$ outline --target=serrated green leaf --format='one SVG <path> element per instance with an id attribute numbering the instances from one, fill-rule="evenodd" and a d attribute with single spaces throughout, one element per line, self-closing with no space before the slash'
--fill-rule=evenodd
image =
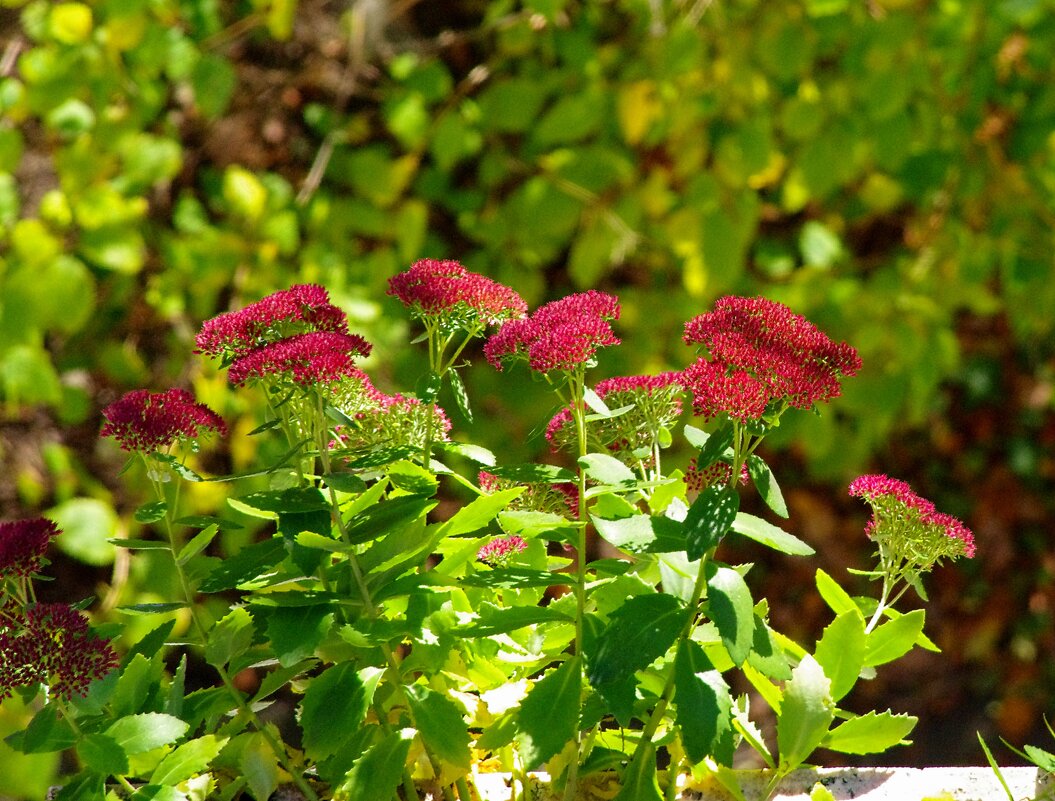
<path id="1" fill-rule="evenodd" d="M 596 687 L 628 680 L 636 670 L 641 670 L 666 653 L 682 632 L 686 621 L 686 610 L 678 599 L 666 592 L 630 597 L 613 613 L 607 626 L 598 637 L 590 656 L 587 673 L 590 683 Z"/>
<path id="2" fill-rule="evenodd" d="M 262 512 L 279 513 L 300 513 L 329 510 L 329 502 L 317 487 L 296 487 L 286 489 L 265 491 L 248 494 L 237 499 L 242 505 Z"/>
<path id="3" fill-rule="evenodd" d="M 206 770 L 227 743 L 229 738 L 208 734 L 183 744 L 164 757 L 151 774 L 150 783 L 160 785 L 176 785 Z"/>
<path id="4" fill-rule="evenodd" d="M 510 632 L 524 627 L 553 622 L 573 622 L 573 618 L 553 607 L 523 606 L 502 608 L 485 605 L 481 607 L 478 619 L 458 627 L 456 631 L 459 635 L 469 637 L 478 637 Z"/>
<path id="5" fill-rule="evenodd" d="M 831 696 L 836 703 L 843 698 L 855 684 L 864 665 L 866 640 L 864 619 L 857 610 L 841 613 L 825 628 L 821 638 L 817 643 L 814 656 L 831 682 Z"/>
<path id="6" fill-rule="evenodd" d="M 272 647 L 282 667 L 289 667 L 312 655 L 329 630 L 334 618 L 334 613 L 326 604 L 317 606 L 281 607 L 273 610 L 268 617 L 267 631 Z"/>
<path id="7" fill-rule="evenodd" d="M 750 591 L 740 573 L 730 567 L 716 566 L 707 580 L 708 613 L 717 628 L 723 644 L 735 664 L 740 665 L 746 660 L 753 643 L 755 619 Z"/>
<path id="8" fill-rule="evenodd" d="M 918 719 L 912 716 L 893 713 L 889 711 L 878 713 L 874 711 L 848 720 L 829 732 L 823 743 L 824 747 L 843 753 L 854 754 L 866 754 L 883 752 L 902 742 L 915 726 Z"/>
<path id="9" fill-rule="evenodd" d="M 633 471 L 621 461 L 607 454 L 595 453 L 588 453 L 578 458 L 578 463 L 590 478 L 604 485 L 616 485 L 635 482 L 637 478 Z"/>
<path id="10" fill-rule="evenodd" d="M 144 713 L 120 718 L 108 727 L 104 733 L 113 738 L 126 754 L 133 755 L 148 751 L 176 741 L 186 733 L 189 727 L 187 723 L 180 719 L 170 715 L 159 713 Z"/>
<path id="11" fill-rule="evenodd" d="M 113 738 L 104 734 L 95 733 L 87 735 L 78 740 L 76 747 L 77 754 L 86 767 L 104 776 L 113 775 L 117 776 L 126 774 L 129 769 L 128 757 L 123 750 Z"/>
<path id="12" fill-rule="evenodd" d="M 582 690 L 582 665 L 580 657 L 576 655 L 540 679 L 529 691 L 522 702 L 517 718 L 517 739 L 525 766 L 529 770 L 534 770 L 562 750 L 567 743 L 573 739 L 579 719 Z"/>
<path id="13" fill-rule="evenodd" d="M 865 666 L 872 667 L 890 662 L 902 656 L 912 649 L 921 633 L 925 622 L 925 610 L 918 609 L 890 620 L 868 633 L 864 661 Z"/>
<path id="14" fill-rule="evenodd" d="M 250 795 L 257 801 L 268 801 L 279 784 L 279 767 L 277 757 L 261 732 L 251 732 L 241 750 L 238 763 L 242 774 L 245 778 Z"/>
<path id="15" fill-rule="evenodd" d="M 227 615 L 215 624 L 209 632 L 204 655 L 208 663 L 220 667 L 225 666 L 247 651 L 251 645 L 255 632 L 253 620 L 246 608 L 239 607 L 234 609 Z"/>
<path id="16" fill-rule="evenodd" d="M 357 801 L 369 799 L 389 799 L 393 797 L 396 789 L 402 779 L 405 764 L 414 736 L 413 728 L 392 732 L 370 748 L 354 763 L 345 780 L 334 792 L 334 801 Z"/>
<path id="17" fill-rule="evenodd" d="M 664 801 L 664 797 L 658 784 L 655 746 L 649 741 L 643 745 L 636 753 L 624 772 L 621 781 L 622 786 L 614 801 Z"/>
<path id="18" fill-rule="evenodd" d="M 125 666 L 117 680 L 113 695 L 110 702 L 112 713 L 117 716 L 128 715 L 140 712 L 147 700 L 159 687 L 163 670 L 163 664 L 160 658 L 153 658 L 156 655 L 136 654 Z"/>
<path id="19" fill-rule="evenodd" d="M 202 593 L 214 593 L 232 589 L 241 584 L 260 577 L 281 562 L 286 556 L 285 542 L 282 537 L 272 537 L 244 548 L 225 560 L 202 581 L 198 588 Z"/>
<path id="20" fill-rule="evenodd" d="M 697 643 L 690 640 L 682 640 L 679 644 L 675 662 L 675 702 L 677 711 L 676 720 L 686 754 L 692 762 L 697 763 L 713 753 L 717 742 L 731 726 L 731 715 L 733 704 L 728 685 Z"/>
<path id="21" fill-rule="evenodd" d="M 301 706 L 302 712 L 300 722 L 304 734 L 303 745 L 305 752 L 311 759 L 318 761 L 335 754 L 340 747 L 355 731 L 364 719 L 369 701 L 367 689 L 352 662 L 341 662 L 328 669 L 312 681 L 305 693 Z"/>
<path id="22" fill-rule="evenodd" d="M 203 529 L 182 547 L 178 555 L 177 560 L 180 565 L 186 565 L 189 560 L 200 553 L 208 546 L 218 533 L 220 528 L 216 523 L 212 523 Z"/>
<path id="23" fill-rule="evenodd" d="M 117 607 L 117 611 L 129 614 L 136 614 L 140 615 L 151 614 L 160 614 L 175 611 L 187 607 L 188 604 L 181 602 L 159 602 L 157 603 L 146 603 Z"/>
<path id="24" fill-rule="evenodd" d="M 790 555 L 796 555 L 807 556 L 815 553 L 813 548 L 795 536 L 773 525 L 762 519 L 746 513 L 738 512 L 732 524 L 732 529 L 738 533 L 777 551 Z"/>
<path id="25" fill-rule="evenodd" d="M 488 471 L 497 477 L 516 482 L 531 483 L 572 483 L 576 481 L 576 475 L 566 469 L 551 465 L 528 463 L 515 465 L 497 466 Z"/>
<path id="26" fill-rule="evenodd" d="M 358 513 L 348 523 L 346 540 L 352 544 L 360 544 L 381 538 L 397 528 L 408 525 L 423 517 L 437 505 L 437 501 L 415 496 L 403 496 L 381 502 Z"/>
<path id="27" fill-rule="evenodd" d="M 408 700 L 414 724 L 426 747 L 432 755 L 454 767 L 462 773 L 468 773 L 471 767 L 470 738 L 463 715 L 453 701 L 441 694 L 419 685 L 408 688 Z"/>
<path id="28" fill-rule="evenodd" d="M 770 509 L 779 516 L 787 519 L 789 515 L 785 500 L 774 475 L 766 462 L 756 455 L 751 455 L 747 461 L 748 472 L 759 494 Z"/>
<path id="29" fill-rule="evenodd" d="M 23 733 L 16 749 L 26 754 L 47 753 L 64 750 L 76 744 L 77 736 L 67 720 L 60 717 L 55 706 L 47 705 L 34 715 Z"/>
<path id="30" fill-rule="evenodd" d="M 350 473 L 330 473 L 323 476 L 323 480 L 326 486 L 343 493 L 356 495 L 365 491 L 367 486 L 364 480 L 357 475 Z"/>
<path id="31" fill-rule="evenodd" d="M 730 529 L 736 518 L 739 508 L 739 496 L 735 489 L 724 485 L 716 484 L 707 488 L 690 507 L 684 521 L 687 554 L 691 560 L 700 559 L 707 551 L 716 546 Z"/>
<path id="32" fill-rule="evenodd" d="M 820 665 L 811 655 L 807 654 L 792 672 L 792 679 L 785 684 L 783 701 L 777 723 L 777 737 L 781 771 L 790 771 L 802 764 L 824 739 L 833 720 L 835 707 L 830 692 L 830 682 Z"/>
<path id="33" fill-rule="evenodd" d="M 448 520 L 442 524 L 443 536 L 449 537 L 461 536 L 478 530 L 486 526 L 517 497 L 525 490 L 521 487 L 514 487 L 478 497 L 468 504 L 462 507 Z"/>

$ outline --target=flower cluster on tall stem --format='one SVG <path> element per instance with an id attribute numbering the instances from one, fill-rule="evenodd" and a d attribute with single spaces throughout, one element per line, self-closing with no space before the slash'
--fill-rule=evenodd
<path id="1" fill-rule="evenodd" d="M 872 516 L 865 529 L 867 536 L 876 544 L 879 567 L 876 572 L 883 580 L 878 606 L 867 627 L 871 631 L 881 618 L 884 611 L 891 606 L 912 586 L 923 595 L 920 577 L 945 559 L 972 558 L 976 552 L 973 534 L 959 519 L 937 510 L 932 502 L 916 494 L 906 482 L 883 475 L 862 475 L 849 484 L 848 493 L 865 501 L 872 508 Z"/>

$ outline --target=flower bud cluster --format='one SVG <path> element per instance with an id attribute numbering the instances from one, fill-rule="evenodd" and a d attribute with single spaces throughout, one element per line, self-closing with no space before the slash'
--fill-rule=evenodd
<path id="1" fill-rule="evenodd" d="M 204 404 L 197 403 L 191 393 L 181 389 L 172 389 L 159 393 L 152 393 L 146 390 L 133 390 L 105 408 L 102 413 L 105 422 L 99 435 L 115 437 L 123 450 L 145 453 L 167 450 L 177 443 L 197 440 L 208 434 L 226 435 L 227 429 L 224 421 Z"/>
<path id="2" fill-rule="evenodd" d="M 11 577 L 28 577 L 38 572 L 43 566 L 45 556 L 53 538 L 60 533 L 54 521 L 43 518 L 37 518 L 7 522 L 0 522 L 0 579 Z"/>
<path id="3" fill-rule="evenodd" d="M 579 492 L 576 484 L 563 482 L 556 483 L 542 482 L 519 482 L 497 476 L 482 470 L 478 476 L 478 484 L 484 493 L 493 494 L 499 491 L 516 487 L 526 487 L 525 491 L 511 502 L 506 508 L 511 511 L 537 511 L 555 514 L 572 519 L 578 519 Z"/>
<path id="4" fill-rule="evenodd" d="M 443 330 L 470 329 L 484 325 L 493 325 L 525 316 L 528 304 L 514 290 L 481 275 L 470 272 L 456 261 L 424 259 L 417 262 L 408 270 L 393 277 L 389 282 L 388 294 L 397 297 L 415 316 L 436 322 Z"/>
<path id="5" fill-rule="evenodd" d="M 497 538 L 491 540 L 480 548 L 477 554 L 477 559 L 495 567 L 500 567 L 508 565 L 514 556 L 527 548 L 527 542 L 522 538 L 515 535 Z"/>

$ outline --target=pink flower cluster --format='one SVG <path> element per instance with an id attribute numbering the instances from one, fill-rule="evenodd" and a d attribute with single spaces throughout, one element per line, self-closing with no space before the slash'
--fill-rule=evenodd
<path id="1" fill-rule="evenodd" d="M 145 390 L 131 391 L 104 409 L 102 413 L 106 421 L 99 435 L 115 437 L 123 450 L 147 453 L 167 449 L 180 440 L 195 440 L 210 432 L 224 436 L 227 431 L 224 421 L 206 405 L 196 402 L 192 394 L 182 389 L 172 389 L 155 394 Z"/>
<path id="2" fill-rule="evenodd" d="M 857 353 L 848 343 L 835 343 L 811 323 L 782 304 L 762 298 L 726 297 L 717 301 L 713 311 L 698 316 L 686 323 L 683 339 L 686 343 L 701 345 L 707 354 L 685 370 L 685 384 L 694 393 L 693 412 L 708 419 L 726 415 L 741 422 L 760 419 L 772 401 L 782 401 L 793 407 L 808 409 L 818 402 L 825 402 L 840 394 L 840 378 L 857 374 L 862 364 Z"/>
<path id="3" fill-rule="evenodd" d="M 196 338 L 197 351 L 213 357 L 240 357 L 267 343 L 291 334 L 318 331 L 347 334 L 347 325 L 344 313 L 330 302 L 328 293 L 323 287 L 315 285 L 294 285 L 288 289 L 274 293 L 239 310 L 222 314 L 205 322 Z"/>
<path id="4" fill-rule="evenodd" d="M 417 262 L 408 270 L 390 279 L 388 294 L 396 297 L 416 315 L 440 319 L 453 327 L 472 327 L 477 321 L 490 324 L 523 317 L 527 311 L 527 304 L 515 291 L 486 277 L 469 271 L 456 261 L 425 259 Z"/>
<path id="5" fill-rule="evenodd" d="M 907 483 L 884 475 L 862 475 L 849 484 L 849 495 L 863 499 L 872 507 L 873 516 L 866 527 L 866 532 L 871 539 L 894 538 L 900 552 L 909 553 L 918 561 L 928 563 L 945 556 L 964 556 L 971 559 L 975 554 L 976 548 L 972 531 L 958 519 L 945 513 L 938 512 L 932 502 L 916 494 Z"/>
<path id="6" fill-rule="evenodd" d="M 27 577 L 39 571 L 43 565 L 43 560 L 53 538 L 59 534 L 59 530 L 54 522 L 44 518 L 36 518 L 9 522 L 0 522 L 0 579 L 13 576 Z"/>
<path id="7" fill-rule="evenodd" d="M 372 347 L 364 338 L 354 334 L 325 332 L 310 332 L 295 335 L 259 347 L 236 359 L 229 368 L 228 379 L 232 385 L 240 386 L 252 379 L 263 379 L 277 375 L 288 379 L 300 386 L 335 383 L 359 372 L 354 363 L 354 358 L 368 356 Z"/>
<path id="8" fill-rule="evenodd" d="M 489 494 L 515 487 L 526 487 L 525 491 L 515 499 L 507 508 L 512 511 L 535 511 L 551 513 L 574 519 L 578 519 L 579 494 L 577 486 L 573 483 L 517 482 L 497 476 L 484 470 L 478 473 L 478 484 L 483 492 Z"/>
<path id="9" fill-rule="evenodd" d="M 599 347 L 620 344 L 609 324 L 619 318 L 620 311 L 618 299 L 611 295 L 592 290 L 586 292 L 570 295 L 539 307 L 529 318 L 508 321 L 485 343 L 484 352 L 487 359 L 497 370 L 502 370 L 505 362 L 518 358 L 526 358 L 532 370 L 542 373 L 553 371 L 571 372 L 593 359 Z"/>
<path id="10" fill-rule="evenodd" d="M 40 684 L 48 684 L 52 693 L 67 701 L 75 695 L 86 695 L 91 681 L 104 677 L 118 665 L 118 657 L 108 642 L 92 635 L 85 617 L 71 606 L 59 603 L 34 604 L 24 614 L 13 604 L 9 603 L 0 612 L 0 699 L 10 697 L 15 689 Z"/>
<path id="11" fill-rule="evenodd" d="M 335 427 L 336 438 L 328 444 L 331 449 L 356 450 L 380 445 L 387 446 L 408 445 L 421 448 L 429 434 L 436 441 L 447 441 L 452 422 L 442 408 L 423 403 L 418 399 L 399 394 L 389 395 L 377 389 L 363 371 L 356 371 L 355 382 L 347 382 L 335 402 L 336 406 L 354 421 L 354 425 L 340 425 Z"/>
<path id="12" fill-rule="evenodd" d="M 612 377 L 598 382 L 594 391 L 612 409 L 633 405 L 633 409 L 626 413 L 610 419 L 597 421 L 591 424 L 591 430 L 601 441 L 603 446 L 613 450 L 630 450 L 643 444 L 639 440 L 650 431 L 673 424 L 681 414 L 681 394 L 682 372 L 665 372 L 659 374 Z M 549 422 L 545 435 L 553 450 L 558 450 L 571 444 L 575 439 L 572 410 L 564 406 Z"/>
<path id="13" fill-rule="evenodd" d="M 525 550 L 527 546 L 527 542 L 519 536 L 514 535 L 505 537 L 492 539 L 478 550 L 477 559 L 493 566 L 503 566 L 508 564 L 515 555 Z"/>

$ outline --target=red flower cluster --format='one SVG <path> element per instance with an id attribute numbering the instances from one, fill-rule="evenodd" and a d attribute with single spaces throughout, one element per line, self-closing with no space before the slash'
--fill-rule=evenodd
<path id="1" fill-rule="evenodd" d="M 526 549 L 527 543 L 524 539 L 515 535 L 493 539 L 480 548 L 477 554 L 477 559 L 493 566 L 504 566 L 511 560 L 514 555 Z"/>
<path id="2" fill-rule="evenodd" d="M 59 534 L 59 529 L 53 521 L 43 518 L 37 518 L 7 522 L 0 522 L 0 579 L 12 576 L 27 577 L 39 571 L 42 566 L 43 559 L 53 538 Z"/>
<path id="3" fill-rule="evenodd" d="M 573 294 L 541 306 L 529 318 L 508 321 L 485 344 L 484 351 L 486 358 L 496 369 L 501 370 L 505 361 L 517 358 L 526 358 L 532 370 L 544 373 L 552 371 L 572 371 L 592 359 L 599 347 L 620 344 L 612 331 L 610 321 L 618 319 L 620 311 L 618 299 L 614 296 L 591 290 L 584 293 Z"/>
<path id="4" fill-rule="evenodd" d="M 10 697 L 15 689 L 38 684 L 48 684 L 55 695 L 68 700 L 74 695 L 86 695 L 91 682 L 106 675 L 118 665 L 118 657 L 108 642 L 92 635 L 85 617 L 69 605 L 58 603 L 32 605 L 23 616 L 13 603 L 0 610 L 0 699 Z"/>
<path id="5" fill-rule="evenodd" d="M 388 294 L 396 297 L 416 315 L 437 318 L 454 327 L 472 327 L 479 321 L 489 325 L 523 317 L 527 311 L 527 304 L 514 290 L 481 275 L 470 272 L 457 262 L 425 259 L 417 262 L 408 270 L 390 279 Z"/>
<path id="6" fill-rule="evenodd" d="M 782 304 L 762 298 L 726 297 L 716 302 L 714 311 L 697 316 L 686 324 L 683 338 L 686 343 L 702 345 L 708 354 L 685 371 L 685 385 L 694 392 L 694 412 L 709 419 L 724 414 L 741 421 L 760 418 L 771 401 L 780 400 L 794 407 L 806 409 L 840 395 L 840 378 L 857 374 L 862 364 L 857 353 L 849 344 L 834 342 L 807 320 Z"/>
<path id="7" fill-rule="evenodd" d="M 102 413 L 106 421 L 99 436 L 113 436 L 125 451 L 151 452 L 163 450 L 184 439 L 197 439 L 211 431 L 223 436 L 228 432 L 224 421 L 206 405 L 196 402 L 192 394 L 182 389 L 172 389 L 159 393 L 151 393 L 146 390 L 131 391 L 104 409 Z"/>
<path id="8" fill-rule="evenodd" d="M 689 462 L 687 471 L 683 479 L 689 491 L 699 493 L 716 483 L 729 485 L 733 466 L 725 462 L 719 461 L 702 470 L 697 469 L 697 460 L 693 457 Z M 746 464 L 741 466 L 739 484 L 745 484 L 749 479 L 749 474 Z"/>
<path id="9" fill-rule="evenodd" d="M 239 310 L 222 314 L 205 322 L 196 338 L 197 351 L 213 357 L 240 357 L 263 345 L 292 334 L 316 331 L 347 333 L 347 325 L 344 313 L 330 303 L 329 295 L 323 287 L 315 285 L 296 285 L 286 290 L 276 292 Z"/>
<path id="10" fill-rule="evenodd" d="M 872 507 L 873 516 L 865 528 L 870 539 L 890 540 L 899 554 L 907 560 L 927 565 L 943 557 L 974 556 L 976 548 L 972 532 L 957 518 L 937 511 L 932 502 L 916 494 L 907 483 L 884 475 L 863 475 L 849 484 L 849 495 L 863 499 Z"/>
<path id="11" fill-rule="evenodd" d="M 236 359 L 230 366 L 228 377 L 231 384 L 239 387 L 251 379 L 263 379 L 273 376 L 285 377 L 301 386 L 336 383 L 341 379 L 361 373 L 353 362 L 354 357 L 370 355 L 371 346 L 363 337 L 354 334 L 327 332 L 311 332 L 295 335 L 262 346 Z"/>

